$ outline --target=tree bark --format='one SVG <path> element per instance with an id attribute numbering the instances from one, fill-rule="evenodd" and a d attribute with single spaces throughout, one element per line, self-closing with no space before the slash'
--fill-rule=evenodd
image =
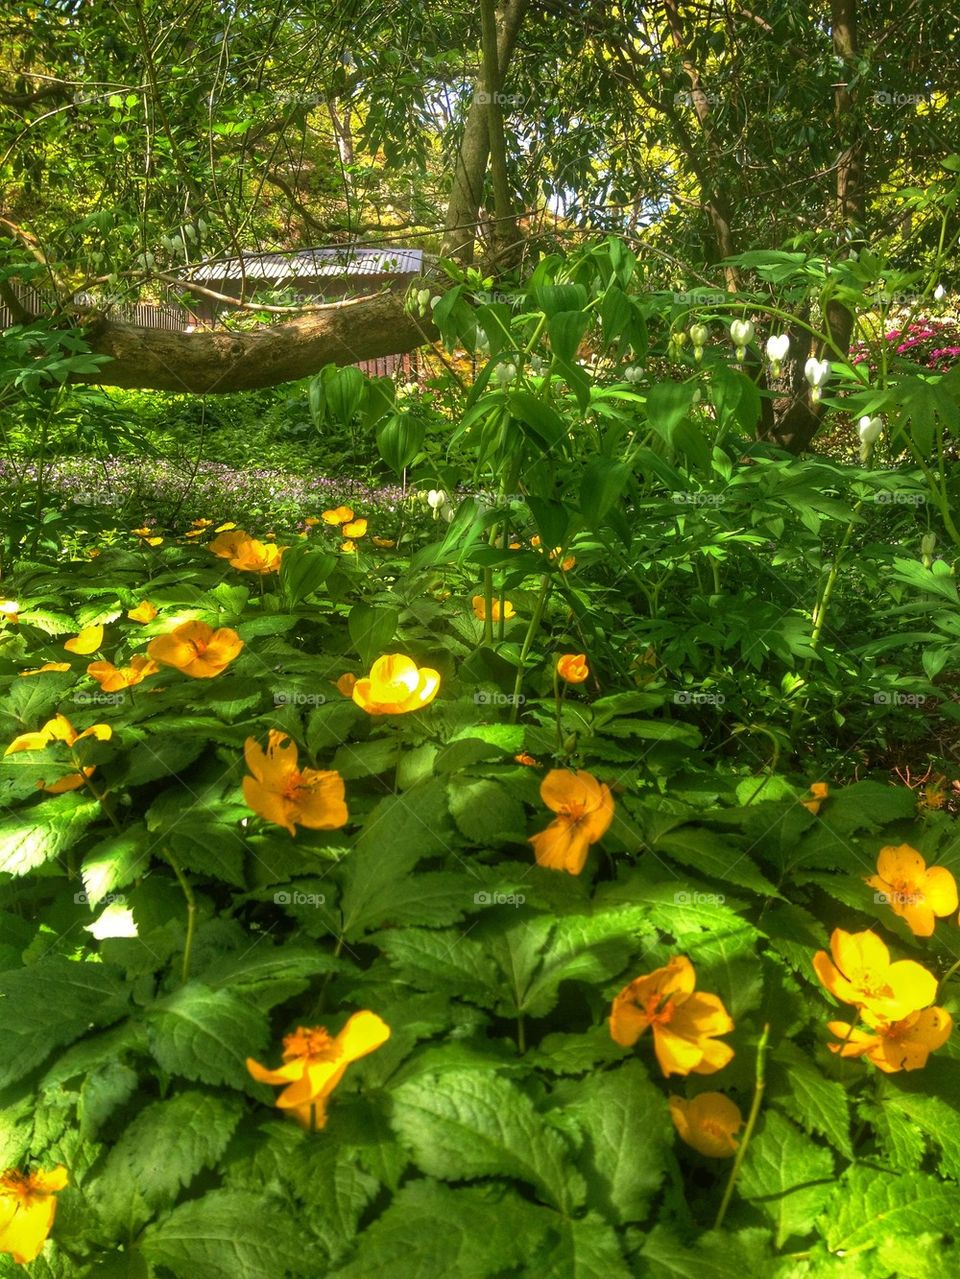
<path id="1" fill-rule="evenodd" d="M 113 386 L 207 395 L 259 389 L 309 377 L 328 363 L 350 364 L 363 360 L 404 353 L 436 339 L 437 333 L 430 323 L 404 311 L 402 294 L 391 293 L 348 301 L 277 326 L 264 327 L 248 333 L 215 331 L 171 332 L 97 318 L 87 325 L 85 335 L 93 353 L 111 357 L 96 373 L 75 375 L 72 381 Z"/>
<path id="2" fill-rule="evenodd" d="M 482 203 L 483 187 L 489 155 L 489 141 L 487 104 L 483 98 L 483 76 L 474 93 L 465 123 L 446 215 L 441 255 L 468 264 L 473 261 L 478 212 Z M 503 83 L 517 39 L 524 14 L 529 6 L 529 0 L 507 0 L 497 13 L 497 39 L 499 83 Z"/>

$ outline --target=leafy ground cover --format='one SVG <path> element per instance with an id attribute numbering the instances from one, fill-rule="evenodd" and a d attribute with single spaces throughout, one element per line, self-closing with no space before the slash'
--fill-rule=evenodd
<path id="1" fill-rule="evenodd" d="M 629 291 L 631 260 L 613 241 L 569 264 L 549 262 L 512 303 L 478 303 L 462 279 L 431 309 L 447 347 L 480 360 L 477 380 L 449 379 L 443 448 L 429 439 L 438 415 L 351 370 L 324 369 L 308 394 L 317 429 L 365 430 L 397 487 L 243 472 L 241 492 L 224 493 L 222 464 L 198 467 L 207 489 L 174 488 L 169 467 L 110 462 L 107 478 L 140 475 L 136 525 L 117 487 L 75 498 L 102 463 L 46 458 L 5 525 L 8 568 L 0 610 L 0 1169 L 0 1272 L 56 1279 L 364 1279 L 386 1268 L 401 1276 L 728 1277 L 751 1271 L 781 1279 L 918 1279 L 956 1267 L 960 1172 L 957 1016 L 956 660 L 960 646 L 949 435 L 958 416 L 955 372 L 810 360 L 808 382 L 848 422 L 857 460 L 793 456 L 753 436 L 761 401 L 746 356 L 773 365 L 785 347 L 762 298 L 723 331 L 715 314 Z"/>

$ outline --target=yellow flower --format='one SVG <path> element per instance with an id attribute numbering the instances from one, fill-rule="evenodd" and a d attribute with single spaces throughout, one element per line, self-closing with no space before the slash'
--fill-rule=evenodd
<path id="1" fill-rule="evenodd" d="M 146 598 L 135 607 L 127 612 L 127 618 L 139 623 L 148 623 L 153 620 L 158 614 L 158 610 L 154 604 Z"/>
<path id="2" fill-rule="evenodd" d="M 379 548 L 384 549 L 391 549 L 396 546 L 396 542 L 390 539 L 379 537 L 372 537 L 372 543 Z"/>
<path id="3" fill-rule="evenodd" d="M 213 524 L 212 520 L 204 518 L 198 518 L 191 521 L 191 525 L 193 528 L 204 529 L 209 527 Z"/>
<path id="4" fill-rule="evenodd" d="M 19 619 L 19 605 L 16 601 L 10 600 L 0 600 L 0 620 L 14 624 L 18 623 Z"/>
<path id="5" fill-rule="evenodd" d="M 357 678 L 353 674 L 348 672 L 343 674 L 335 681 L 335 685 L 341 695 L 347 698 L 352 698 L 353 690 L 357 682 Z"/>
<path id="6" fill-rule="evenodd" d="M 354 512 L 349 506 L 341 506 L 322 512 L 322 518 L 325 523 L 329 525 L 336 526 L 348 523 L 354 519 Z"/>
<path id="7" fill-rule="evenodd" d="M 919 964 L 911 960 L 902 960 L 891 963 L 888 949 L 881 939 L 869 931 L 852 934 L 836 928 L 831 937 L 831 958 L 822 950 L 813 957 L 813 967 L 821 983 L 838 1000 L 867 1010 L 872 1014 L 890 1021 L 897 1021 L 932 1004 L 937 990 L 937 979 Z"/>
<path id="8" fill-rule="evenodd" d="M 736 1134 L 743 1125 L 743 1118 L 739 1107 L 721 1092 L 704 1092 L 689 1100 L 674 1095 L 669 1098 L 670 1114 L 680 1139 L 703 1155 L 713 1158 L 733 1157 L 737 1148 Z"/>
<path id="9" fill-rule="evenodd" d="M 38 668 L 26 670 L 19 672 L 20 677 L 32 676 L 51 671 L 63 672 L 71 669 L 70 663 L 61 663 L 49 662 Z"/>
<path id="10" fill-rule="evenodd" d="M 356 544 L 351 540 L 346 540 L 341 543 L 340 550 L 345 553 L 356 553 Z"/>
<path id="11" fill-rule="evenodd" d="M 557 671 L 560 677 L 570 684 L 576 684 L 583 683 L 589 676 L 589 668 L 584 654 L 564 654 L 557 660 Z"/>
<path id="12" fill-rule="evenodd" d="M 344 524 L 340 531 L 343 537 L 348 539 L 361 538 L 366 535 L 368 523 L 366 519 L 361 518 Z"/>
<path id="13" fill-rule="evenodd" d="M 27 751 L 42 750 L 54 742 L 62 742 L 72 749 L 76 742 L 89 737 L 102 741 L 111 740 L 112 728 L 105 724 L 96 724 L 78 734 L 69 720 L 60 713 L 53 717 L 40 730 L 19 735 L 6 747 L 5 755 Z M 42 780 L 37 782 L 36 787 L 50 794 L 58 794 L 79 788 L 95 771 L 95 766 L 88 766 L 79 771 L 70 773 L 49 784 Z"/>
<path id="14" fill-rule="evenodd" d="M 68 651 L 83 655 L 88 655 L 98 650 L 101 646 L 103 639 L 104 629 L 101 624 L 83 627 L 78 634 L 65 641 L 63 647 Z"/>
<path id="15" fill-rule="evenodd" d="M 16 1264 L 28 1264 L 38 1257 L 52 1228 L 57 1208 L 56 1194 L 68 1185 L 68 1175 L 65 1167 L 59 1165 L 49 1172 L 22 1173 L 15 1170 L 8 1170 L 0 1175 L 0 1253 L 9 1253 Z"/>
<path id="16" fill-rule="evenodd" d="M 244 800 L 255 813 L 270 822 L 284 827 L 294 836 L 296 824 L 311 829 L 331 830 L 343 826 L 348 820 L 344 782 L 337 772 L 298 768 L 298 748 L 289 736 L 275 729 L 270 729 L 266 753 L 252 736 L 246 739 L 244 752 L 247 765 L 252 775 L 243 779 Z"/>
<path id="17" fill-rule="evenodd" d="M 195 539 L 203 536 L 205 531 L 204 529 L 190 529 L 185 532 L 185 537 L 188 539 Z"/>
<path id="18" fill-rule="evenodd" d="M 304 524 L 309 528 L 313 528 L 321 522 L 320 517 L 310 517 L 304 518 Z"/>
<path id="19" fill-rule="evenodd" d="M 695 970 L 687 956 L 675 956 L 662 968 L 633 980 L 615 997 L 609 1022 L 612 1039 L 623 1047 L 632 1047 L 647 1028 L 652 1029 L 656 1057 L 664 1074 L 712 1074 L 727 1065 L 734 1055 L 734 1049 L 714 1038 L 734 1030 L 734 1024 L 719 996 L 695 991 Z"/>
<path id="20" fill-rule="evenodd" d="M 823 801 L 827 796 L 829 792 L 829 784 L 822 782 L 817 782 L 810 785 L 810 789 L 811 798 L 802 802 L 802 806 L 815 815 L 818 813 Z"/>
<path id="21" fill-rule="evenodd" d="M 352 693 L 353 701 L 368 713 L 374 715 L 407 713 L 424 707 L 435 698 L 440 682 L 439 673 L 431 668 L 419 668 L 411 658 L 398 654 L 387 654 L 374 661 L 369 677 L 356 680 Z"/>
<path id="22" fill-rule="evenodd" d="M 216 534 L 235 530 L 237 527 L 235 523 L 231 522 L 225 522 L 217 526 L 214 530 Z"/>
<path id="23" fill-rule="evenodd" d="M 361 1011 L 352 1015 L 336 1037 L 332 1037 L 324 1027 L 299 1028 L 284 1039 L 283 1066 L 271 1071 L 248 1057 L 246 1064 L 249 1072 L 257 1082 L 285 1086 L 275 1102 L 278 1107 L 291 1113 L 306 1127 L 321 1128 L 325 1126 L 327 1100 L 342 1078 L 348 1065 L 381 1047 L 390 1037 L 390 1029 L 380 1017 L 369 1011 Z"/>
<path id="24" fill-rule="evenodd" d="M 866 883 L 883 895 L 895 914 L 903 918 L 915 936 L 932 936 L 935 926 L 935 918 L 953 914 L 958 909 L 958 894 L 956 882 L 950 871 L 942 867 L 927 868 L 921 853 L 906 844 L 896 846 L 885 846 L 878 852 L 877 874 L 866 879 Z"/>
<path id="25" fill-rule="evenodd" d="M 251 539 L 245 531 L 236 529 L 235 525 L 224 526 L 224 531 L 219 533 L 211 542 L 207 544 L 207 549 L 217 556 L 231 561 Z"/>
<path id="26" fill-rule="evenodd" d="M 162 536 L 154 535 L 153 530 L 145 526 L 131 531 L 135 535 L 140 539 L 141 543 L 151 546 L 157 546 L 162 544 L 164 540 Z"/>
<path id="27" fill-rule="evenodd" d="M 144 678 L 157 672 L 159 668 L 157 662 L 141 655 L 133 657 L 129 666 L 119 668 L 107 661 L 95 662 L 88 665 L 87 672 L 100 686 L 103 691 L 108 693 L 120 691 L 141 683 Z"/>
<path id="28" fill-rule="evenodd" d="M 230 565 L 240 570 L 263 574 L 279 571 L 282 557 L 287 548 L 261 542 L 254 539 L 247 539 L 243 544 L 237 547 L 236 552 L 229 560 Z"/>
<path id="29" fill-rule="evenodd" d="M 486 615 L 485 600 L 484 596 L 479 595 L 472 597 L 472 606 L 475 617 L 479 620 L 485 620 Z M 498 623 L 501 619 L 501 609 L 499 597 L 492 600 L 492 620 Z M 509 620 L 515 616 L 515 609 L 510 601 L 504 601 L 503 616 L 505 620 Z"/>
<path id="30" fill-rule="evenodd" d="M 189 621 L 154 639 L 149 645 L 147 651 L 149 657 L 160 665 L 173 667 L 194 678 L 211 678 L 219 675 L 240 653 L 245 645 L 236 632 L 228 628 L 215 629 L 201 621 Z"/>
<path id="31" fill-rule="evenodd" d="M 941 1047 L 952 1033 L 952 1019 L 947 1011 L 938 1007 L 929 1007 L 896 1021 L 888 1022 L 864 1010 L 862 1014 L 863 1021 L 872 1028 L 873 1033 L 853 1028 L 849 1024 L 837 1021 L 828 1023 L 829 1032 L 842 1041 L 828 1045 L 831 1051 L 845 1057 L 866 1056 L 877 1068 L 886 1073 L 915 1070 L 925 1067 L 930 1053 Z"/>
<path id="32" fill-rule="evenodd" d="M 539 761 L 531 755 L 525 752 L 522 752 L 514 756 L 514 761 L 519 764 L 531 767 L 539 767 Z"/>
<path id="33" fill-rule="evenodd" d="M 609 787 L 584 771 L 554 770 L 547 774 L 541 783 L 540 792 L 543 802 L 558 815 L 546 829 L 530 838 L 538 866 L 577 875 L 582 871 L 586 862 L 590 846 L 602 838 L 612 822 L 615 806 Z"/>

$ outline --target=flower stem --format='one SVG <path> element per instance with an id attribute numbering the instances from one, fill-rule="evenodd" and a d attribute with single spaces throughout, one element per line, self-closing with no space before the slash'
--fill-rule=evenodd
<path id="1" fill-rule="evenodd" d="M 178 864 L 169 850 L 163 849 L 164 855 L 174 872 L 182 890 L 187 904 L 187 924 L 181 968 L 181 980 L 185 985 L 189 979 L 191 957 L 196 925 L 197 906 L 195 896 L 189 882 Z"/>
<path id="2" fill-rule="evenodd" d="M 719 1229 L 727 1212 L 736 1182 L 758 1118 L 765 1086 L 765 1061 L 770 1029 L 769 1023 L 764 1025 L 758 1046 L 754 1094 L 743 1137 L 738 1147 L 734 1163 L 713 1228 Z"/>
<path id="3" fill-rule="evenodd" d="M 541 586 L 535 609 L 526 634 L 518 661 L 518 665 L 513 694 L 513 702 L 511 707 L 510 722 L 515 723 L 518 717 L 525 663 L 541 620 L 551 584 L 551 578 L 549 574 L 544 574 L 541 580 Z"/>

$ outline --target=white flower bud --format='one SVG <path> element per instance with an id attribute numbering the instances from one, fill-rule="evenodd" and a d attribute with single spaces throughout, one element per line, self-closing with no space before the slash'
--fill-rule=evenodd
<path id="1" fill-rule="evenodd" d="M 754 335 L 754 324 L 748 320 L 733 320 L 730 325 L 730 337 L 738 349 L 738 357 L 742 358 L 740 354 L 752 340 Z"/>
<path id="2" fill-rule="evenodd" d="M 826 360 L 818 360 L 814 357 L 810 357 L 805 364 L 804 370 L 806 381 L 813 390 L 811 398 L 814 402 L 820 399 L 821 389 L 829 379 L 832 371 L 830 362 Z"/>
<path id="3" fill-rule="evenodd" d="M 879 417 L 862 416 L 859 421 L 858 432 L 862 444 L 869 445 L 873 444 L 882 432 L 882 419 Z"/>

